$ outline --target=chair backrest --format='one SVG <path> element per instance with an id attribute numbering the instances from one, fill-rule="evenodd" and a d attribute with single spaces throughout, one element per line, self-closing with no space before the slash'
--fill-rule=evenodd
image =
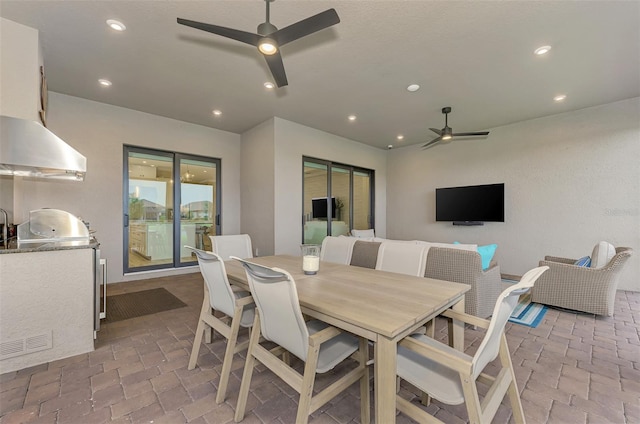
<path id="1" fill-rule="evenodd" d="M 309 333 L 301 311 L 294 278 L 286 271 L 278 268 L 270 268 L 234 257 L 233 259 L 239 260 L 244 266 L 252 295 L 259 313 L 261 334 L 266 339 L 274 342 L 287 350 L 302 360 L 306 361 L 308 350 L 308 343 Z"/>
<path id="2" fill-rule="evenodd" d="M 361 238 L 371 238 L 375 237 L 375 231 L 374 229 L 370 229 L 362 230 L 352 229 L 350 234 L 354 237 Z"/>
<path id="3" fill-rule="evenodd" d="M 425 272 L 427 247 L 419 244 L 407 242 L 408 243 L 385 241 L 380 246 L 378 253 L 375 270 L 380 270 L 399 273 L 423 277 Z"/>
<path id="4" fill-rule="evenodd" d="M 342 264 L 350 264 L 353 249 L 354 245 L 357 240 L 355 237 L 338 237 L 328 236 L 323 239 L 320 255 L 320 260 L 330 262 Z"/>
<path id="5" fill-rule="evenodd" d="M 229 316 L 233 316 L 235 307 L 235 297 L 229 283 L 224 263 L 222 259 L 217 254 L 194 248 L 190 246 L 183 246 L 194 252 L 197 258 L 200 270 L 208 289 L 210 298 L 210 304 L 213 309 L 218 310 Z"/>
<path id="6" fill-rule="evenodd" d="M 527 292 L 531 288 L 542 273 L 550 268 L 547 266 L 540 266 L 532 269 L 525 273 L 519 282 L 503 291 L 499 296 L 496 302 L 491 320 L 485 336 L 472 360 L 473 376 L 477 377 L 487 364 L 495 359 L 499 352 L 500 339 L 504 331 L 505 326 L 508 320 L 518 303 L 520 295 Z"/>
<path id="7" fill-rule="evenodd" d="M 212 251 L 222 258 L 223 260 L 227 260 L 232 256 L 243 258 L 253 258 L 251 238 L 248 234 L 241 234 L 239 235 L 222 235 L 210 236 L 212 247 Z"/>

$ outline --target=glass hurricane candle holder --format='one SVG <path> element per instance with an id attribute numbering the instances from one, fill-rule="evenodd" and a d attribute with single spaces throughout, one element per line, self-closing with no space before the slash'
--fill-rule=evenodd
<path id="1" fill-rule="evenodd" d="M 303 244 L 301 248 L 303 260 L 302 268 L 304 273 L 308 275 L 313 275 L 317 273 L 319 269 L 320 255 L 320 250 L 321 246 L 316 244 Z"/>

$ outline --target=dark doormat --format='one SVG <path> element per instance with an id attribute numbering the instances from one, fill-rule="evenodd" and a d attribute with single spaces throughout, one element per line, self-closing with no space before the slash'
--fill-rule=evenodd
<path id="1" fill-rule="evenodd" d="M 184 307 L 187 305 L 164 288 L 153 289 L 116 295 L 107 296 L 106 317 L 106 322 L 114 322 L 142 316 Z"/>

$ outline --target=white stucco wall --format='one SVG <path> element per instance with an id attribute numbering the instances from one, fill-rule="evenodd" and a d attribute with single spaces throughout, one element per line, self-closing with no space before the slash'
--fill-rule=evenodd
<path id="1" fill-rule="evenodd" d="M 274 243 L 274 192 L 275 188 L 274 181 L 274 119 L 269 120 L 242 134 L 241 164 L 241 232 L 249 234 L 252 240 L 252 246 L 256 255 L 262 256 L 273 255 L 275 250 Z"/>
<path id="2" fill-rule="evenodd" d="M 299 255 L 302 238 L 302 171 L 302 156 L 308 156 L 375 170 L 375 227 L 377 235 L 384 237 L 386 233 L 387 217 L 386 213 L 387 197 L 387 174 L 386 151 L 375 148 L 289 121 L 274 117 L 275 140 L 275 253 Z"/>
<path id="3" fill-rule="evenodd" d="M 197 267 L 172 271 L 157 271 L 124 276 L 123 269 L 123 144 L 221 158 L 222 184 L 222 232 L 230 234 L 240 232 L 240 135 L 114 106 L 56 93 L 50 93 L 49 129 L 81 153 L 87 157 L 88 169 L 84 182 L 24 179 L 20 193 L 14 193 L 14 197 L 21 197 L 23 215 L 16 218 L 16 222 L 23 222 L 28 219 L 28 210 L 46 207 L 66 210 L 90 222 L 100 243 L 102 257 L 107 258 L 109 283 L 188 272 L 197 272 Z"/>
<path id="4" fill-rule="evenodd" d="M 546 255 L 576 258 L 590 254 L 597 241 L 606 240 L 615 245 L 633 247 L 635 253 L 622 276 L 619 288 L 640 291 L 640 97 L 614 103 L 518 123 L 493 129 L 486 140 L 461 140 L 422 151 L 419 145 L 388 151 L 387 195 L 387 233 L 390 238 L 485 244 L 498 243 L 497 258 L 503 273 L 520 275 L 537 264 Z M 458 227 L 445 222 L 435 222 L 435 188 L 505 182 L 505 223 L 487 223 L 480 227 Z"/>
<path id="5" fill-rule="evenodd" d="M 40 74 L 39 67 L 41 63 L 41 52 L 39 44 L 39 34 L 37 30 L 0 17 L 0 115 L 10 116 L 39 122 L 40 98 Z"/>

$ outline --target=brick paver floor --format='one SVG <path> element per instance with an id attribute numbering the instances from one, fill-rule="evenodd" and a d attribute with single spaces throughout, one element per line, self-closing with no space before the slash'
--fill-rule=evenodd
<path id="1" fill-rule="evenodd" d="M 225 340 L 217 336 L 213 343 L 202 346 L 197 368 L 188 372 L 187 364 L 203 294 L 201 275 L 193 274 L 109 285 L 110 294 L 164 287 L 186 303 L 188 307 L 104 325 L 97 338 L 95 351 L 0 376 L 0 423 L 155 423 L 232 423 L 244 361 L 243 354 L 234 363 L 226 401 L 219 405 L 214 401 L 225 347 Z M 541 324 L 535 329 L 508 323 L 507 334 L 527 423 L 640 423 L 640 292 L 618 291 L 614 317 L 602 317 L 550 308 Z M 245 423 L 293 423 L 297 404 L 297 394 L 262 366 L 254 374 Z M 312 415 L 309 423 L 359 423 L 359 389 L 355 383 L 341 398 L 335 399 Z M 446 423 L 463 423 L 468 420 L 464 406 L 448 406 L 435 401 L 426 409 Z M 465 345 L 467 353 L 473 354 L 483 336 L 482 331 L 466 328 Z M 510 408 L 505 400 L 494 420 L 495 424 L 512 422 Z M 403 383 L 400 394 L 417 402 L 417 390 Z M 437 321 L 437 337 L 445 339 L 445 321 Z M 316 382 L 321 387 L 331 382 L 331 376 L 322 376 Z M 396 417 L 399 424 L 413 421 L 401 414 Z"/>

